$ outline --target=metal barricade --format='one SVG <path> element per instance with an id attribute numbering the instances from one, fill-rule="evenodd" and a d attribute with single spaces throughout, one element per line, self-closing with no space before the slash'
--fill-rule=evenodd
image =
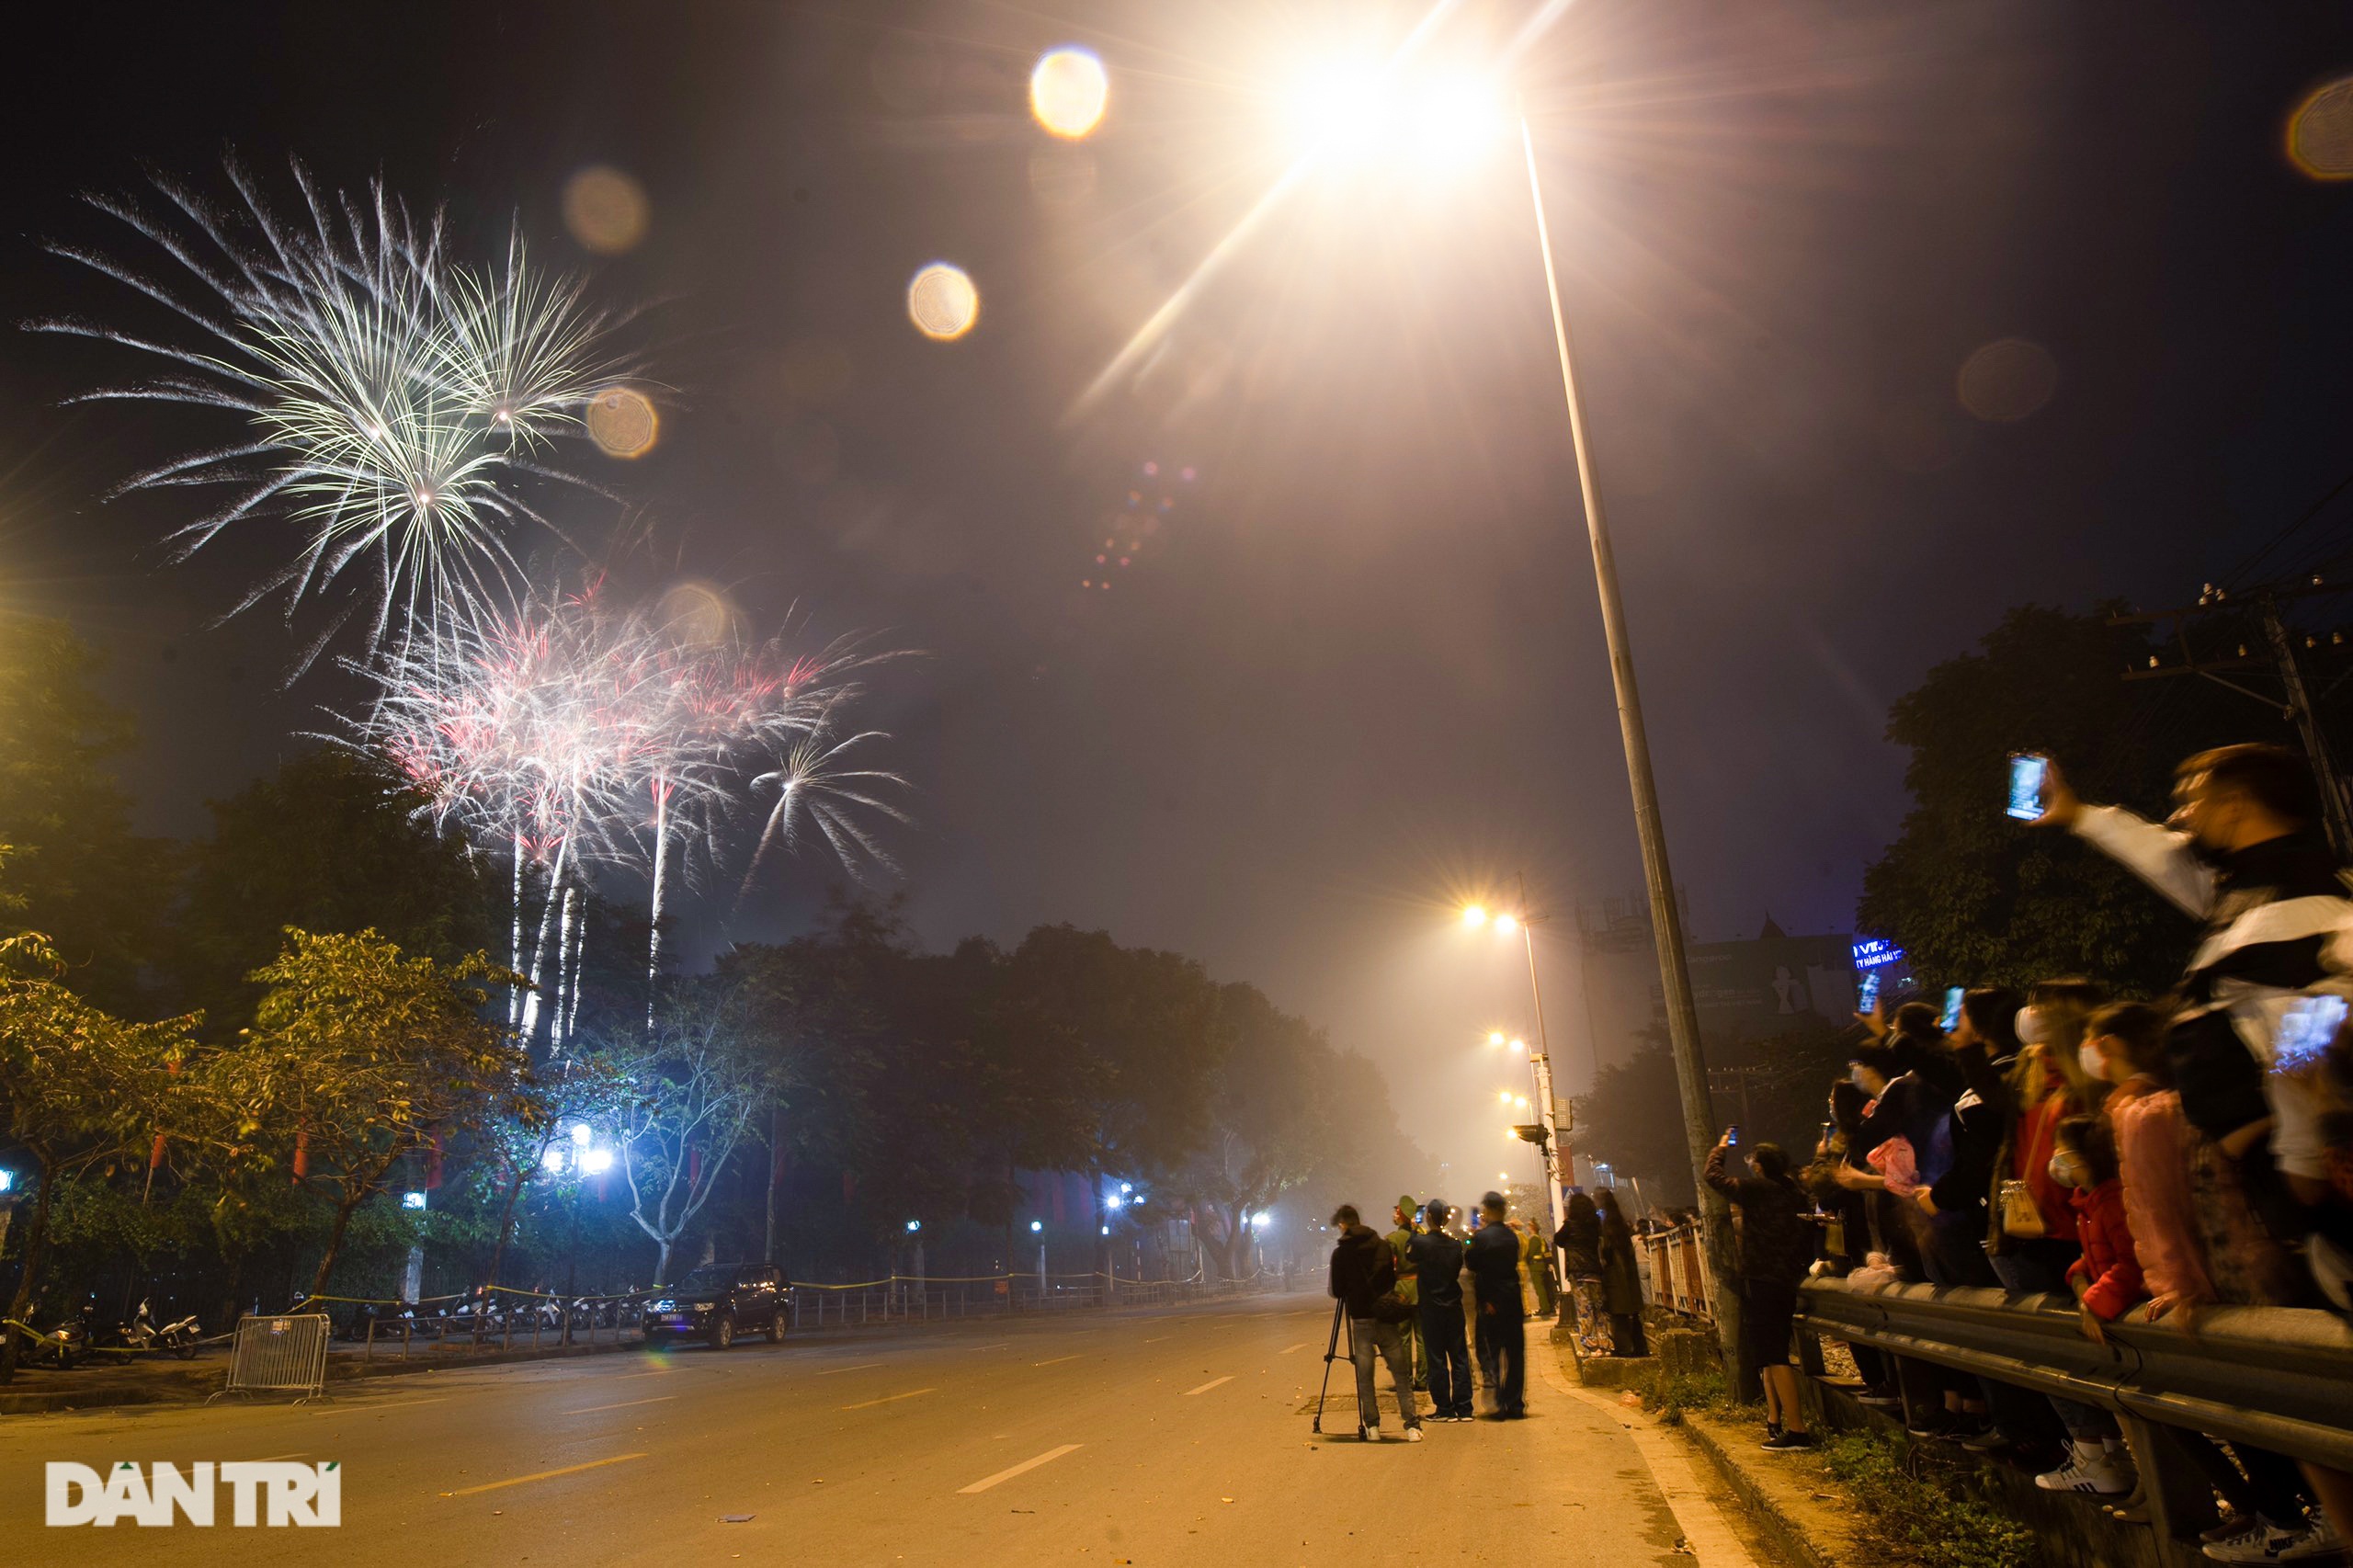
<path id="1" fill-rule="evenodd" d="M 238 1322 L 226 1384 L 206 1402 L 230 1393 L 295 1391 L 301 1395 L 296 1403 L 313 1397 L 324 1397 L 325 1366 L 331 1324 L 324 1312 L 272 1316 L 248 1316 Z"/>

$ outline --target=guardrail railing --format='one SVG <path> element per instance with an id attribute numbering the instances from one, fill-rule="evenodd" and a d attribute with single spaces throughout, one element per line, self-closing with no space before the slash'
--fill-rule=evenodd
<path id="1" fill-rule="evenodd" d="M 1712 1284 L 1699 1232 L 1696 1226 L 1683 1226 L 1636 1235 L 1635 1240 L 1648 1266 L 1647 1301 L 1664 1310 L 1703 1321 L 1711 1319 Z"/>
<path id="2" fill-rule="evenodd" d="M 2258 1446 L 2331 1468 L 2353 1471 L 2353 1327 L 2325 1311 L 2214 1307 L 2200 1312 L 2194 1334 L 2171 1324 L 2120 1321 L 2103 1324 L 2104 1344 L 2085 1336 L 2074 1303 L 2054 1296 L 2012 1298 L 2000 1290 L 1913 1284 L 1851 1288 L 1842 1279 L 1815 1279 L 1802 1288 L 1798 1321 L 1801 1354 L 1809 1373 L 1822 1375 L 1819 1337 L 1846 1340 L 2104 1408 L 2122 1425 L 2150 1492 L 2153 1523 L 2177 1539 L 2190 1537 L 2215 1520 L 2211 1489 L 2176 1434 L 2192 1432 Z"/>

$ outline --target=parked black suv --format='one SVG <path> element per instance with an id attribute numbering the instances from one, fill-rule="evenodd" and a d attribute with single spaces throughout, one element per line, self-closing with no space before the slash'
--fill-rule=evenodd
<path id="1" fill-rule="evenodd" d="M 643 1342 L 649 1345 L 699 1335 L 713 1347 L 725 1350 L 741 1332 L 764 1331 L 772 1345 L 783 1342 L 791 1308 L 791 1288 L 773 1265 L 755 1263 L 705 1265 L 696 1268 L 649 1301 L 642 1320 Z"/>

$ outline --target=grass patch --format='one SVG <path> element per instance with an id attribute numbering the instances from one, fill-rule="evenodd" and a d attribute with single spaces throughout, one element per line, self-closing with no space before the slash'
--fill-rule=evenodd
<path id="1" fill-rule="evenodd" d="M 2005 1512 L 1985 1480 L 1983 1466 L 1949 1458 L 1904 1439 L 1859 1432 L 1825 1434 L 1820 1451 L 1828 1471 L 1852 1496 L 1867 1535 L 1894 1557 L 1933 1568 L 2032 1568 L 2037 1559 L 2032 1533 Z"/>
<path id="2" fill-rule="evenodd" d="M 1723 1413 L 1735 1408 L 1726 1376 L 1720 1370 L 1676 1373 L 1659 1367 L 1634 1380 L 1632 1385 L 1643 1397 L 1645 1409 L 1654 1413 L 1666 1425 L 1679 1425 L 1687 1412 Z"/>

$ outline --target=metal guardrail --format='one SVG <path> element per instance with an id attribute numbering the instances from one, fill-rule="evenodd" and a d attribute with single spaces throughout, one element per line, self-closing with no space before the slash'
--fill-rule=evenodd
<path id="1" fill-rule="evenodd" d="M 1714 1286 L 1708 1268 L 1705 1248 L 1697 1226 L 1684 1226 L 1636 1235 L 1635 1240 L 1650 1267 L 1650 1278 L 1646 1301 L 1663 1310 L 1704 1321 L 1711 1320 Z"/>
<path id="2" fill-rule="evenodd" d="M 250 1316 L 241 1320 L 236 1328 L 231 1364 L 224 1387 L 210 1398 L 241 1392 L 297 1391 L 303 1399 L 324 1396 L 326 1352 L 332 1323 L 324 1312 L 264 1317 Z"/>
<path id="3" fill-rule="evenodd" d="M 1206 1281 L 1200 1278 L 1144 1281 L 1098 1272 L 1070 1275 L 1013 1274 L 947 1278 L 896 1276 L 847 1285 L 796 1281 L 792 1287 L 793 1328 L 818 1327 L 1130 1306 L 1165 1305 L 1280 1289 L 1279 1277 L 1264 1272 L 1241 1280 Z"/>
<path id="4" fill-rule="evenodd" d="M 1807 1370 L 1821 1375 L 1818 1336 L 1847 1340 L 2107 1409 L 2123 1424 L 2145 1478 L 2154 1474 L 2153 1517 L 2172 1535 L 2189 1535 L 2213 1517 L 2211 1489 L 2173 1435 L 2177 1430 L 2248 1443 L 2334 1469 L 2353 1471 L 2353 1326 L 2325 1311 L 2213 1307 L 2200 1312 L 2194 1334 L 2166 1323 L 2108 1323 L 2103 1345 L 2085 1335 L 2074 1303 L 2055 1296 L 2013 1297 L 1994 1290 L 1910 1285 L 1851 1288 L 1842 1279 L 1814 1279 L 1802 1288 L 1797 1323 Z"/>

